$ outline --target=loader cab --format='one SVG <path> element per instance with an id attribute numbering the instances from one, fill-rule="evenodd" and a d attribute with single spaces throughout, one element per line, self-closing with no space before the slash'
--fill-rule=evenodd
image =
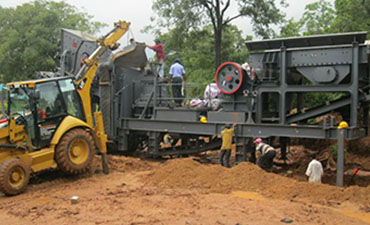
<path id="1" fill-rule="evenodd" d="M 69 115 L 84 120 L 84 114 L 80 98 L 72 79 L 63 77 L 64 78 L 59 78 L 35 81 L 31 84 L 26 84 L 21 87 L 10 89 L 9 94 L 10 101 L 9 114 L 17 117 L 16 123 L 20 124 L 24 124 L 32 144 L 37 149 L 48 147 L 53 136 L 56 130 L 64 118 Z"/>

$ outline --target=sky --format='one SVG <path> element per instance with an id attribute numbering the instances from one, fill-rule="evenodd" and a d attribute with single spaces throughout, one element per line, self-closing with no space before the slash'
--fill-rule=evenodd
<path id="1" fill-rule="evenodd" d="M 150 24 L 150 17 L 154 15 L 152 8 L 152 0 L 103 0 L 105 1 L 97 0 L 65 0 L 68 4 L 76 6 L 79 10 L 87 13 L 93 16 L 93 20 L 106 23 L 108 26 L 102 30 L 100 36 L 111 30 L 115 21 L 122 20 L 131 22 L 130 30 L 132 30 L 121 39 L 121 44 L 126 45 L 132 36 L 139 42 L 144 42 L 150 45 L 154 44 L 153 41 L 154 37 L 153 34 L 141 32 L 145 26 Z M 294 17 L 295 19 L 299 19 L 303 13 L 305 5 L 311 3 L 318 1 L 319 0 L 286 0 L 290 7 L 281 9 L 286 13 L 288 19 L 289 18 Z M 252 27 L 250 25 L 250 20 L 241 18 L 234 21 L 234 24 L 238 26 L 242 30 L 244 35 L 253 35 Z M 0 6 L 5 7 L 15 7 L 27 2 L 33 2 L 30 0 L 0 0 Z M 230 16 L 233 16 L 232 11 L 236 12 L 237 7 L 235 1 L 231 1 L 235 3 L 231 5 Z M 335 0 L 328 0 L 333 5 Z M 281 1 L 278 0 L 274 0 L 277 4 Z"/>

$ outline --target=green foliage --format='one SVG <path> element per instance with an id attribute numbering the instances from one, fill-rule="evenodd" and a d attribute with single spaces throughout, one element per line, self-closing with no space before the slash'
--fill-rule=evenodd
<path id="1" fill-rule="evenodd" d="M 285 22 L 284 26 L 282 26 L 280 32 L 279 37 L 293 37 L 300 36 L 301 34 L 301 30 L 303 26 L 302 21 L 303 20 L 296 21 L 292 18 Z"/>
<path id="2" fill-rule="evenodd" d="M 0 78 L 2 82 L 6 82 L 18 80 L 32 79 L 36 71 L 53 71 L 59 64 L 58 58 L 61 35 L 61 28 L 76 29 L 93 33 L 99 30 L 104 24 L 97 22 L 91 22 L 92 17 L 82 12 L 77 11 L 74 7 L 64 2 L 57 2 L 37 0 L 33 2 L 24 4 L 15 8 L 0 8 Z"/>
<path id="3" fill-rule="evenodd" d="M 305 11 L 301 20 L 301 23 L 303 23 L 305 27 L 304 35 L 310 35 L 328 33 L 332 32 L 331 27 L 334 21 L 335 17 L 335 11 L 332 7 L 331 3 L 328 2 L 324 0 L 319 0 L 318 2 L 310 3 L 312 4 L 307 4 L 305 8 Z"/>
<path id="4" fill-rule="evenodd" d="M 327 104 L 327 102 L 333 101 L 345 96 L 345 93 L 305 93 L 304 98 L 304 108 L 313 108 L 322 105 Z"/>
<path id="5" fill-rule="evenodd" d="M 213 0 L 208 1 L 200 0 L 157 0 L 153 2 L 153 10 L 157 13 L 157 17 L 151 19 L 158 26 L 150 26 L 145 30 L 151 30 L 158 34 L 161 32 L 160 28 L 176 29 L 176 34 L 180 40 L 189 32 L 202 30 L 206 26 L 212 27 L 211 32 L 214 51 L 214 66 L 218 67 L 221 62 L 222 52 L 226 47 L 222 45 L 223 32 L 232 21 L 240 17 L 247 17 L 251 18 L 255 34 L 264 38 L 271 37 L 275 35 L 274 31 L 270 27 L 271 24 L 277 24 L 283 19 L 283 15 L 272 0 L 229 0 L 225 1 Z M 227 12 L 229 11 L 231 4 L 238 4 L 238 11 L 232 16 L 227 16 Z M 281 0 L 282 4 L 285 5 L 284 0 Z"/>
<path id="6" fill-rule="evenodd" d="M 333 157 L 334 160 L 337 160 L 338 152 L 338 146 L 336 145 L 331 145 L 330 147 L 329 145 L 330 152 Z M 347 151 L 346 147 L 345 149 L 344 147 L 344 156 L 346 155 Z"/>
<path id="7" fill-rule="evenodd" d="M 319 1 L 306 5 L 304 14 L 303 14 L 302 18 L 297 21 L 291 18 L 285 22 L 280 31 L 280 37 L 287 37 L 305 35 L 310 35 L 319 34 L 330 33 L 334 31 L 333 26 L 335 19 L 336 15 L 335 11 L 330 3 L 324 0 L 319 0 Z"/>
<path id="8" fill-rule="evenodd" d="M 246 47 L 245 42 L 252 39 L 252 37 L 248 36 L 244 38 L 242 36 L 242 31 L 240 30 L 235 26 L 227 26 L 224 31 L 223 33 L 222 44 L 224 47 L 221 52 L 221 61 L 223 62 L 228 61 L 240 63 L 244 63 L 244 62 L 248 61 L 249 57 L 248 49 Z"/>
<path id="9" fill-rule="evenodd" d="M 5 113 L 6 112 L 8 108 L 8 104 L 7 101 L 4 100 L 4 104 L 3 102 L 4 106 L 4 109 L 3 108 L 2 110 L 2 105 L 0 103 L 0 114 L 3 112 L 1 111 L 4 110 Z M 1 115 L 0 117 L 1 119 Z"/>
<path id="10" fill-rule="evenodd" d="M 370 32 L 370 0 L 335 0 L 335 7 L 337 14 L 334 25 L 335 32 L 345 32 L 362 31 L 366 31 Z"/>
<path id="11" fill-rule="evenodd" d="M 280 30 L 280 37 L 286 37 L 303 35 L 307 35 L 342 32 L 366 31 L 370 32 L 370 0 L 336 0 L 333 9 L 333 6 L 328 2 L 324 0 L 319 0 L 319 1 L 309 4 L 305 7 L 305 11 L 301 19 L 295 22 L 293 19 L 287 20 Z"/>

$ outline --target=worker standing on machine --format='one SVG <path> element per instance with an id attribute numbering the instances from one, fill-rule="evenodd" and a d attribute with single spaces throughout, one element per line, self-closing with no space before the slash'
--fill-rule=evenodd
<path id="1" fill-rule="evenodd" d="M 236 124 L 230 125 L 232 124 L 227 124 L 223 130 L 221 131 L 222 143 L 219 161 L 220 161 L 221 166 L 227 167 L 229 168 L 230 167 L 229 163 L 232 150 L 232 139 L 234 131 L 235 125 Z"/>
<path id="2" fill-rule="evenodd" d="M 151 49 L 156 52 L 156 59 L 158 64 L 157 71 L 158 76 L 163 79 L 164 77 L 164 71 L 165 55 L 163 45 L 158 37 L 154 39 L 155 44 L 156 45 L 152 46 L 147 45 L 145 46 Z"/>
<path id="3" fill-rule="evenodd" d="M 261 138 L 257 138 L 254 142 L 256 145 L 256 151 L 259 156 L 257 160 L 257 165 L 260 167 L 265 170 L 270 169 L 272 168 L 273 164 L 273 160 L 276 155 L 276 152 L 274 148 L 267 144 L 263 143 Z"/>
<path id="4" fill-rule="evenodd" d="M 169 73 L 171 76 L 170 80 L 172 89 L 173 96 L 175 103 L 177 106 L 181 105 L 182 101 L 182 97 L 183 97 L 181 92 L 182 88 L 182 84 L 183 80 L 185 85 L 186 79 L 185 70 L 183 65 L 181 63 L 180 59 L 176 58 L 178 59 L 175 59 L 175 63 L 171 65 Z"/>

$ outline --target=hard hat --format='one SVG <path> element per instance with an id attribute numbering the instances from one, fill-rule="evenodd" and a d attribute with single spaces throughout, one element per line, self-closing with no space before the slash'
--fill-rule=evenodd
<path id="1" fill-rule="evenodd" d="M 347 122 L 345 121 L 341 121 L 343 122 L 340 122 L 339 126 L 336 128 L 339 129 L 348 128 L 349 126 Z"/>
<path id="2" fill-rule="evenodd" d="M 261 138 L 257 138 L 254 142 L 254 143 L 258 143 L 257 144 L 262 142 L 262 139 Z"/>
<path id="3" fill-rule="evenodd" d="M 201 116 L 200 121 L 202 123 L 207 123 L 208 121 L 206 117 L 205 116 Z"/>
<path id="4" fill-rule="evenodd" d="M 157 42 L 161 42 L 159 38 L 155 38 L 154 41 Z"/>

